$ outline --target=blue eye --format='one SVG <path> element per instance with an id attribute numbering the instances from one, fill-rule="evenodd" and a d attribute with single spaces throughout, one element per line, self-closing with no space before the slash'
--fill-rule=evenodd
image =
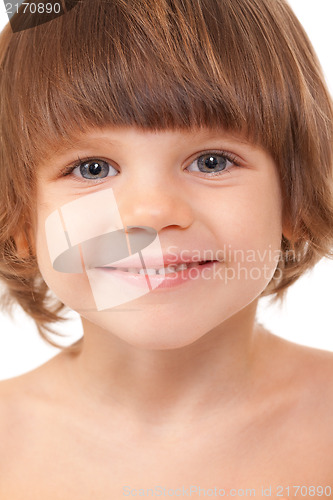
<path id="1" fill-rule="evenodd" d="M 84 179 L 92 181 L 102 179 L 109 176 L 114 176 L 118 174 L 118 172 L 111 164 L 104 160 L 93 158 L 91 159 L 81 160 L 73 166 L 66 167 L 61 174 L 64 177 L 69 176 L 73 176 L 79 181 L 85 182 Z"/>
<path id="2" fill-rule="evenodd" d="M 80 164 L 73 168 L 73 174 L 77 168 L 78 169 L 82 177 L 88 179 L 99 179 L 109 176 L 110 168 L 114 168 L 110 164 L 105 161 L 97 159 L 92 159 L 94 160 L 89 160 L 81 162 Z M 115 173 L 111 175 L 116 175 Z"/>
<path id="3" fill-rule="evenodd" d="M 191 164 L 188 168 L 191 171 L 199 171 L 190 167 L 197 165 L 197 167 L 201 173 L 206 173 L 209 175 L 219 175 L 228 170 L 234 166 L 239 166 L 236 162 L 236 158 L 233 154 L 223 152 L 219 153 L 209 152 L 196 158 Z"/>
<path id="4" fill-rule="evenodd" d="M 230 153 L 222 151 L 217 152 L 209 151 L 197 157 L 187 168 L 186 170 L 200 172 L 207 175 L 207 177 L 219 176 L 226 172 L 228 172 L 232 167 L 239 166 L 238 159 L 236 156 Z M 96 158 L 90 158 L 83 160 L 79 159 L 80 161 L 74 165 L 66 168 L 62 173 L 62 176 L 67 176 L 72 175 L 79 181 L 83 182 L 86 180 L 97 181 L 106 177 L 117 176 L 118 170 L 107 161 Z"/>

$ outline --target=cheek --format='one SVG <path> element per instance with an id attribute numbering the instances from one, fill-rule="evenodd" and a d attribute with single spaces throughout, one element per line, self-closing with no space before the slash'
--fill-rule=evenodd
<path id="1" fill-rule="evenodd" d="M 263 182 L 247 186 L 239 186 L 237 197 L 235 197 L 236 190 L 232 193 L 225 193 L 223 200 L 220 204 L 220 208 L 214 219 L 214 225 L 220 245 L 221 251 L 225 256 L 224 280 L 231 290 L 235 285 L 235 292 L 239 293 L 239 284 L 243 286 L 243 294 L 248 294 L 248 299 L 252 299 L 263 291 L 273 277 L 280 255 L 282 231 L 282 210 L 279 186 L 270 182 Z"/>
<path id="2" fill-rule="evenodd" d="M 55 295 L 65 304 L 72 309 L 77 310 L 81 308 L 86 309 L 95 309 L 94 304 L 94 300 L 92 295 L 91 288 L 87 276 L 83 273 L 62 273 L 55 271 L 52 265 L 49 254 L 45 235 L 45 231 L 38 231 L 36 251 L 37 249 L 37 258 L 39 268 L 45 282 Z"/>
<path id="3" fill-rule="evenodd" d="M 258 249 L 263 249 L 269 246 L 279 249 L 280 247 L 282 232 L 282 216 L 280 195 L 271 191 L 262 190 L 258 188 L 250 191 L 247 196 L 243 196 L 235 210 L 229 229 L 234 232 L 235 239 L 238 240 L 240 248 Z"/>
<path id="4" fill-rule="evenodd" d="M 274 271 L 280 256 L 282 233 L 282 198 L 277 178 L 274 182 L 268 182 L 262 188 L 258 187 L 258 192 L 253 195 L 258 195 L 257 202 L 253 204 L 252 210 L 250 214 L 250 221 L 249 226 L 253 228 L 256 241 L 255 248 L 261 249 L 262 251 L 267 250 L 267 255 L 265 259 L 265 264 L 270 266 Z M 259 260 L 263 261 L 263 251 Z M 268 253 L 269 249 L 273 253 Z"/>
<path id="5" fill-rule="evenodd" d="M 46 236 L 46 232 L 45 221 L 48 214 L 41 212 L 38 215 L 38 219 L 36 225 L 36 235 L 35 239 L 36 245 L 36 251 L 38 266 L 44 280 L 52 292 L 65 304 L 69 307 L 75 310 L 82 308 L 87 309 L 94 309 L 94 300 L 86 273 L 69 273 L 59 272 L 54 269 L 51 260 L 49 248 L 50 244 L 50 238 Z"/>

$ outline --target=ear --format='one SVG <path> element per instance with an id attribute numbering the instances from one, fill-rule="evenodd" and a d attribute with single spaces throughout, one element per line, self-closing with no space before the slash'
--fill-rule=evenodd
<path id="1" fill-rule="evenodd" d="M 292 228 L 291 221 L 289 216 L 284 216 L 282 226 L 282 233 L 285 238 L 291 241 L 293 233 Z"/>
<path id="2" fill-rule="evenodd" d="M 20 231 L 14 236 L 15 245 L 17 250 L 16 253 L 18 257 L 23 259 L 28 258 L 35 252 L 34 245 L 34 241 L 32 237 L 32 232 L 30 231 L 25 231 L 24 229 Z"/>
<path id="3" fill-rule="evenodd" d="M 282 232 L 282 234 L 286 239 L 290 241 L 292 238 L 292 233 L 290 229 L 288 228 L 284 228 Z"/>

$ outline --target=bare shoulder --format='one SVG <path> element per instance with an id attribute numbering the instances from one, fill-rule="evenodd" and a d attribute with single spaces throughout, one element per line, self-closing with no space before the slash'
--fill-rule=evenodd
<path id="1" fill-rule="evenodd" d="M 299 445 L 303 444 L 303 448 L 311 457 L 307 461 L 319 464 L 318 473 L 322 481 L 326 480 L 326 484 L 333 486 L 333 427 L 332 423 L 333 407 L 333 353 L 328 351 L 306 347 L 300 347 L 297 367 L 299 372 L 296 378 L 297 382 L 295 386 L 295 398 L 297 411 L 295 420 L 294 435 L 299 437 Z M 313 473 L 309 476 L 314 477 Z M 297 390 L 299 394 L 297 397 Z"/>
<path id="2" fill-rule="evenodd" d="M 43 365 L 27 373 L 8 379 L 0 381 L 0 441 L 4 449 L 6 449 L 5 460 L 6 464 L 10 463 L 10 457 L 17 459 L 17 455 L 26 444 L 27 436 L 36 434 L 43 418 L 47 416 L 47 411 L 54 406 L 59 394 L 59 386 L 54 375 L 54 365 L 56 360 L 51 359 Z M 4 466 L 3 459 L 3 454 L 0 454 L 0 468 L 2 471 Z"/>
<path id="3" fill-rule="evenodd" d="M 5 380 L 0 381 L 0 440 L 1 444 L 0 463 L 0 498 L 24 498 L 24 484 L 32 488 L 29 476 L 34 470 L 38 470 L 46 461 L 45 444 L 49 438 L 56 440 L 55 431 L 57 424 L 54 414 L 63 416 L 63 412 L 54 410 L 59 404 L 59 383 L 57 383 L 57 374 L 61 371 L 54 369 L 55 362 L 53 358 L 43 365 L 27 373 Z M 19 476 L 20 482 L 16 481 Z"/>
<path id="4" fill-rule="evenodd" d="M 29 399 L 25 390 L 25 376 L 20 376 L 5 380 L 0 381 L 0 436 L 1 448 L 4 453 L 0 453 L 0 496 L 8 493 L 7 488 L 6 479 L 10 474 L 10 469 L 12 469 L 20 452 L 22 440 L 21 432 L 24 428 L 28 417 L 29 411 L 27 403 Z"/>
<path id="5" fill-rule="evenodd" d="M 0 381 L 0 439 L 4 446 L 9 438 L 10 439 L 12 428 L 11 424 L 13 420 L 15 413 L 14 408 L 15 394 L 17 394 L 17 384 L 15 379 L 4 380 Z M 1 454 L 0 459 L 1 461 Z"/>
<path id="6" fill-rule="evenodd" d="M 28 391 L 30 377 L 28 373 L 23 375 L 17 376 L 12 378 L 0 381 L 0 430 L 5 429 L 9 431 L 13 427 L 16 418 L 19 414 L 20 407 L 26 407 L 26 402 L 29 398 L 29 389 Z"/>
<path id="7" fill-rule="evenodd" d="M 320 398 L 327 396 L 327 403 L 333 404 L 333 352 L 316 348 L 299 345 L 289 342 L 288 343 L 286 351 L 291 362 L 294 357 L 295 361 L 295 368 L 297 371 L 297 381 L 309 395 L 316 398 Z"/>
<path id="8" fill-rule="evenodd" d="M 317 422 L 326 434 L 333 445 L 333 427 L 332 423 L 333 407 L 333 353 L 331 352 L 318 349 L 303 347 L 301 353 L 299 360 L 299 372 L 300 370 L 299 385 L 304 379 L 303 388 L 304 399 L 307 405 L 308 415 L 314 417 L 313 423 Z"/>
<path id="9" fill-rule="evenodd" d="M 274 464 L 275 470 L 281 470 L 281 477 L 294 481 L 298 478 L 308 479 L 309 484 L 315 480 L 320 484 L 329 484 L 333 486 L 333 427 L 332 423 L 333 407 L 333 353 L 329 351 L 303 346 L 269 333 L 263 337 L 262 343 L 263 347 L 258 364 L 262 390 L 260 395 L 259 418 L 268 414 L 267 425 L 268 432 L 267 447 L 270 451 L 274 447 L 278 462 Z M 284 457 L 295 458 L 293 465 Z M 260 434 L 266 429 L 261 422 Z"/>
<path id="10" fill-rule="evenodd" d="M 20 428 L 23 428 L 30 414 L 38 404 L 38 395 L 42 386 L 34 385 L 36 378 L 30 372 L 12 378 L 0 381 L 0 438 L 2 443 L 13 441 L 17 435 Z"/>
<path id="11" fill-rule="evenodd" d="M 298 399 L 309 403 L 313 403 L 313 408 L 319 410 L 322 406 L 326 408 L 333 407 L 333 352 L 325 350 L 301 345 L 281 338 L 271 334 L 272 343 L 269 347 L 276 352 L 275 363 L 277 371 L 287 384 L 291 391 L 294 391 L 295 397 L 298 393 Z M 319 406 L 314 406 L 315 402 Z"/>
<path id="12" fill-rule="evenodd" d="M 333 352 L 301 345 L 274 336 L 272 345 L 276 345 L 276 355 L 274 363 L 278 377 L 282 389 L 288 397 L 295 415 L 296 425 L 306 425 L 313 436 L 321 437 L 333 446 L 333 427 L 332 423 L 333 407 Z M 332 471 L 333 469 L 333 458 L 332 460 Z"/>

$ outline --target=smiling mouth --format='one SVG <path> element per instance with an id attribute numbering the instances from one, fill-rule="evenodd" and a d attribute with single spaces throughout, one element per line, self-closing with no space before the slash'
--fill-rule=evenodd
<path id="1" fill-rule="evenodd" d="M 142 275 L 164 275 L 178 272 L 183 271 L 187 269 L 204 265 L 208 263 L 216 262 L 218 261 L 214 261 L 206 260 L 207 261 L 185 263 L 185 262 L 180 263 L 176 264 L 169 264 L 168 266 L 157 268 L 146 268 L 146 269 L 130 267 L 131 268 L 124 268 L 114 267 L 108 266 L 107 268 L 111 270 L 115 270 L 124 272 L 137 274 Z"/>

